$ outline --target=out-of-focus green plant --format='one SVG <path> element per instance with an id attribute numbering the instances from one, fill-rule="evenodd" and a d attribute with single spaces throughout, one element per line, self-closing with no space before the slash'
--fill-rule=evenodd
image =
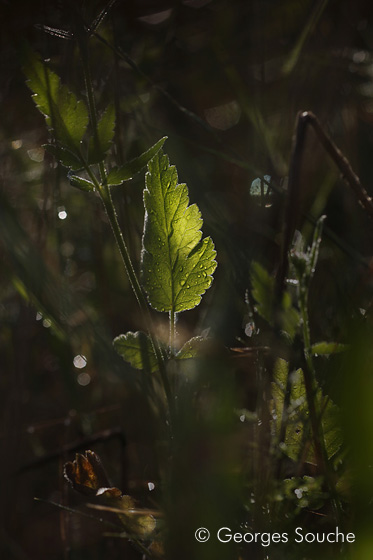
<path id="1" fill-rule="evenodd" d="M 276 457 L 286 456 L 297 466 L 295 470 L 300 472 L 306 464 L 317 466 L 317 472 L 324 477 L 326 494 L 331 501 L 336 521 L 340 519 L 340 498 L 336 489 L 336 476 L 335 472 L 336 458 L 343 445 L 340 411 L 320 385 L 316 375 L 315 356 L 328 356 L 347 350 L 347 345 L 331 342 L 321 342 L 311 343 L 311 337 L 308 312 L 308 304 L 310 284 L 315 271 L 320 247 L 322 224 L 326 216 L 322 216 L 317 222 L 312 242 L 308 249 L 304 250 L 304 241 L 298 231 L 289 257 L 293 277 L 288 279 L 279 309 L 274 317 L 275 296 L 274 279 L 257 263 L 252 264 L 252 291 L 257 313 L 271 325 L 279 329 L 281 343 L 287 358 L 275 357 L 271 391 L 273 402 L 272 416 L 273 436 L 273 451 Z"/>
<path id="2" fill-rule="evenodd" d="M 148 150 L 120 167 L 108 168 L 105 161 L 114 136 L 115 116 L 114 108 L 110 104 L 98 119 L 87 59 L 82 57 L 86 80 L 88 107 L 61 83 L 59 77 L 43 63 L 35 53 L 27 48 L 24 59 L 24 70 L 37 107 L 44 115 L 54 142 L 44 146 L 63 165 L 68 168 L 68 178 L 73 186 L 88 192 L 97 192 L 103 202 L 133 290 L 148 327 L 148 340 L 143 333 L 128 333 L 115 339 L 114 346 L 124 359 L 139 369 L 159 370 L 168 402 L 169 410 L 172 416 L 173 399 L 165 366 L 166 357 L 175 355 L 174 343 L 176 316 L 178 312 L 193 308 L 200 303 L 202 294 L 209 288 L 216 265 L 214 244 L 209 237 L 202 240 L 202 219 L 198 207 L 194 204 L 189 206 L 188 190 L 186 184 L 178 184 L 176 168 L 169 165 L 168 158 L 160 150 L 166 138 L 160 140 Z M 148 170 L 144 195 L 145 215 L 143 241 L 141 282 L 136 273 L 119 224 L 110 189 L 121 184 L 143 169 L 148 163 Z M 156 338 L 148 305 L 159 311 L 170 313 L 170 350 L 168 354 Z"/>
<path id="3" fill-rule="evenodd" d="M 170 359 L 182 360 L 196 356 L 205 339 L 198 337 L 192 338 L 180 349 L 175 348 L 176 314 L 199 305 L 202 296 L 212 283 L 212 275 L 217 265 L 215 258 L 216 253 L 212 239 L 208 237 L 202 239 L 202 221 L 201 214 L 196 204 L 189 205 L 188 187 L 184 184 L 178 184 L 177 168 L 170 166 L 167 155 L 163 154 L 162 147 L 167 138 L 162 138 L 148 150 L 136 158 L 119 167 L 109 168 L 107 158 L 114 137 L 115 117 L 113 106 L 109 105 L 99 118 L 96 112 L 95 96 L 90 79 L 90 73 L 87 59 L 81 46 L 84 71 L 86 80 L 88 106 L 65 86 L 61 84 L 60 78 L 30 49 L 24 51 L 24 70 L 37 107 L 44 116 L 52 137 L 52 142 L 43 146 L 68 170 L 67 175 L 72 186 L 89 193 L 95 193 L 100 197 L 105 209 L 132 288 L 143 316 L 148 332 L 129 332 L 114 339 L 114 346 L 118 353 L 135 368 L 142 370 L 149 376 L 159 373 L 166 398 L 170 443 L 173 447 L 175 414 L 175 394 L 171 387 L 170 370 L 166 365 Z M 144 194 L 145 215 L 141 257 L 141 278 L 135 271 L 127 245 L 120 227 L 111 192 L 112 188 L 129 180 L 147 165 L 148 169 Z M 170 335 L 168 348 L 157 336 L 153 323 L 150 307 L 158 311 L 169 313 Z M 76 488 L 81 489 L 91 484 L 89 472 L 75 469 L 68 478 Z M 131 535 L 139 547 L 142 541 L 151 539 L 148 530 L 145 535 L 136 529 L 138 525 L 131 521 L 131 526 L 136 535 Z M 124 500 L 115 493 L 114 505 L 118 507 Z M 101 495 L 104 489 L 100 487 L 94 489 L 97 496 Z M 152 380 L 148 379 L 147 387 L 152 387 Z"/>

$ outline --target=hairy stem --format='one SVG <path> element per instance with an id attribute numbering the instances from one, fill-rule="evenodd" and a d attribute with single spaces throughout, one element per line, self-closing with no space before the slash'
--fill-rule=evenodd
<path id="1" fill-rule="evenodd" d="M 153 323 L 148 304 L 136 274 L 124 239 L 119 225 L 114 205 L 112 199 L 110 190 L 107 185 L 100 185 L 99 190 L 100 196 L 103 203 L 116 241 L 132 288 L 144 318 L 156 357 L 170 413 L 171 419 L 173 416 L 173 401 L 170 386 L 168 379 L 163 356 L 157 340 L 153 335 Z"/>
<path id="2" fill-rule="evenodd" d="M 176 320 L 177 314 L 172 310 L 169 315 L 170 323 L 170 355 L 173 357 L 176 351 L 175 347 L 176 329 Z"/>

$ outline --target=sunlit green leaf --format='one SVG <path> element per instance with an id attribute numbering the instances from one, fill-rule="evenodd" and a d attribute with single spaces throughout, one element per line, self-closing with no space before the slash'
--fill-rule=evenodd
<path id="1" fill-rule="evenodd" d="M 132 367 L 142 370 L 155 371 L 157 370 L 157 361 L 150 338 L 144 333 L 139 331 L 137 332 L 128 332 L 124 335 L 120 335 L 114 339 L 113 344 L 115 349 L 122 357 L 126 362 L 130 363 Z"/>
<path id="2" fill-rule="evenodd" d="M 75 175 L 70 173 L 68 174 L 68 178 L 69 180 L 71 185 L 77 188 L 86 192 L 91 192 L 95 190 L 94 184 L 90 181 L 77 175 Z"/>
<path id="3" fill-rule="evenodd" d="M 78 101 L 76 97 L 66 86 L 61 84 L 60 78 L 43 63 L 37 54 L 27 48 L 24 54 L 24 71 L 28 79 L 27 84 L 34 94 L 33 98 L 40 112 L 45 116 L 47 124 L 52 130 L 57 140 L 75 153 L 80 151 L 80 144 L 86 129 L 88 122 L 88 111 L 84 101 Z"/>
<path id="4" fill-rule="evenodd" d="M 109 105 L 99 121 L 97 127 L 97 140 L 93 137 L 90 139 L 88 149 L 88 163 L 93 164 L 99 163 L 105 159 L 106 154 L 110 148 L 114 136 L 115 122 L 115 110 L 113 105 Z"/>
<path id="5" fill-rule="evenodd" d="M 178 312 L 193 308 L 200 303 L 202 294 L 210 287 L 213 273 L 217 264 L 215 260 L 216 252 L 211 238 L 202 239 L 201 227 L 203 223 L 200 212 L 196 204 L 189 206 L 188 190 L 186 185 L 177 183 L 178 178 L 176 168 L 169 165 L 168 157 L 160 150 L 148 166 L 149 171 L 146 176 L 146 188 L 144 192 L 144 201 L 146 212 L 143 240 L 142 267 L 142 280 L 151 305 L 157 310 Z"/>
<path id="6" fill-rule="evenodd" d="M 136 174 L 141 171 L 156 154 L 160 150 L 167 138 L 168 137 L 163 137 L 148 150 L 136 158 L 133 159 L 126 163 L 122 166 L 113 168 L 109 173 L 107 177 L 107 185 L 112 186 L 119 185 L 126 181 L 130 180 Z"/>
<path id="7" fill-rule="evenodd" d="M 185 343 L 176 356 L 177 359 L 186 359 L 193 358 L 197 357 L 199 353 L 208 340 L 206 338 L 199 336 L 192 338 Z"/>

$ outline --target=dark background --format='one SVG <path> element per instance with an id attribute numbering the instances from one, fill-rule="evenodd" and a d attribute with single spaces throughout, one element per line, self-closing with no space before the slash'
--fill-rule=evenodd
<path id="1" fill-rule="evenodd" d="M 151 506 L 158 503 L 157 424 L 141 388 L 141 377 L 115 355 L 110 341 L 120 333 L 141 328 L 141 320 L 99 199 L 70 187 L 65 172 L 39 147 L 49 139 L 44 120 L 35 108 L 21 68 L 19 49 L 24 39 L 43 56 L 76 94 L 84 95 L 84 84 L 75 43 L 46 33 L 40 26 L 71 30 L 71 4 L 66 1 L 0 1 L 0 80 L 0 406 L 2 422 L 0 432 L 0 556 L 13 559 L 130 557 L 132 553 L 123 540 L 103 539 L 97 522 L 63 515 L 49 503 L 34 502 L 34 497 L 69 505 L 79 502 L 62 479 L 62 465 L 79 449 L 94 448 L 102 457 L 114 484 Z M 272 273 L 278 267 L 285 195 L 281 190 L 288 168 L 296 116 L 299 110 L 312 110 L 349 160 L 370 194 L 373 171 L 373 15 L 369 1 L 245 0 L 117 1 L 90 41 L 90 56 L 98 109 L 114 101 L 117 111 L 116 139 L 110 162 L 119 164 L 142 152 L 164 135 L 170 137 L 164 147 L 189 189 L 191 201 L 198 203 L 204 219 L 203 234 L 212 236 L 216 246 L 218 265 L 213 286 L 198 308 L 181 316 L 178 325 L 181 341 L 207 330 L 227 347 L 251 345 L 245 331 L 247 308 L 245 302 L 251 260 L 257 259 Z M 311 291 L 311 326 L 314 337 L 346 342 L 351 319 L 370 303 L 372 288 L 371 223 L 312 134 L 308 134 L 302 169 L 302 193 L 295 212 L 297 224 L 309 241 L 312 230 L 309 219 L 327 213 L 325 236 L 318 270 Z M 143 217 L 142 192 L 144 178 L 143 174 L 115 191 L 114 197 L 133 260 L 139 265 Z M 268 174 L 277 188 L 267 209 L 249 194 L 252 180 Z M 105 4 L 101 2 L 77 2 L 87 23 L 92 22 Z M 167 319 L 158 314 L 159 332 L 167 337 Z M 72 360 L 79 355 L 86 356 L 86 366 L 78 370 Z M 157 489 L 150 495 L 147 482 L 154 481 Z M 330 382 L 338 402 L 338 385 Z"/>

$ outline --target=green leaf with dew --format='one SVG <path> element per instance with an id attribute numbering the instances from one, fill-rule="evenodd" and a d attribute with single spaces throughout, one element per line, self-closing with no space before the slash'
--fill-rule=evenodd
<path id="1" fill-rule="evenodd" d="M 145 370 L 153 372 L 158 369 L 157 360 L 150 338 L 144 333 L 140 331 L 134 332 L 128 332 L 125 334 L 120 335 L 114 339 L 113 344 L 115 349 L 120 356 L 133 367 L 140 370 Z"/>
<path id="2" fill-rule="evenodd" d="M 159 311 L 181 312 L 193 308 L 199 304 L 202 296 L 212 283 L 212 275 L 217 265 L 215 259 L 216 253 L 212 239 L 208 236 L 202 240 L 201 228 L 203 221 L 199 210 L 196 204 L 189 205 L 188 187 L 184 184 L 178 184 L 178 178 L 175 166 L 170 166 L 168 158 L 161 149 L 149 163 L 144 194 L 144 201 L 146 212 L 143 240 L 142 263 L 142 281 L 151 306 Z"/>
<path id="3" fill-rule="evenodd" d="M 71 185 L 83 191 L 88 192 L 92 192 L 96 189 L 95 188 L 94 184 L 90 181 L 77 175 L 75 175 L 70 173 L 68 174 L 68 178 L 69 180 Z"/>
<path id="4" fill-rule="evenodd" d="M 119 185 L 126 181 L 130 180 L 136 174 L 142 170 L 157 153 L 160 150 L 167 138 L 168 137 L 163 137 L 149 149 L 136 158 L 129 161 L 122 166 L 113 168 L 109 173 L 107 177 L 107 184 L 110 186 L 114 186 Z"/>
<path id="5" fill-rule="evenodd" d="M 180 350 L 176 355 L 176 359 L 186 359 L 198 357 L 198 356 L 205 346 L 210 343 L 210 340 L 200 336 L 195 336 L 197 337 L 193 337 L 184 344 Z"/>
<path id="6" fill-rule="evenodd" d="M 58 142 L 65 146 L 75 154 L 79 154 L 80 150 L 80 144 L 87 127 L 88 121 L 88 111 L 85 103 L 77 98 L 66 86 L 61 84 L 59 76 L 52 71 L 43 63 L 38 55 L 28 48 L 24 53 L 24 72 L 27 78 L 27 84 L 33 93 L 33 98 L 36 105 L 40 112 L 45 116 L 48 127 L 52 130 L 54 135 Z"/>

